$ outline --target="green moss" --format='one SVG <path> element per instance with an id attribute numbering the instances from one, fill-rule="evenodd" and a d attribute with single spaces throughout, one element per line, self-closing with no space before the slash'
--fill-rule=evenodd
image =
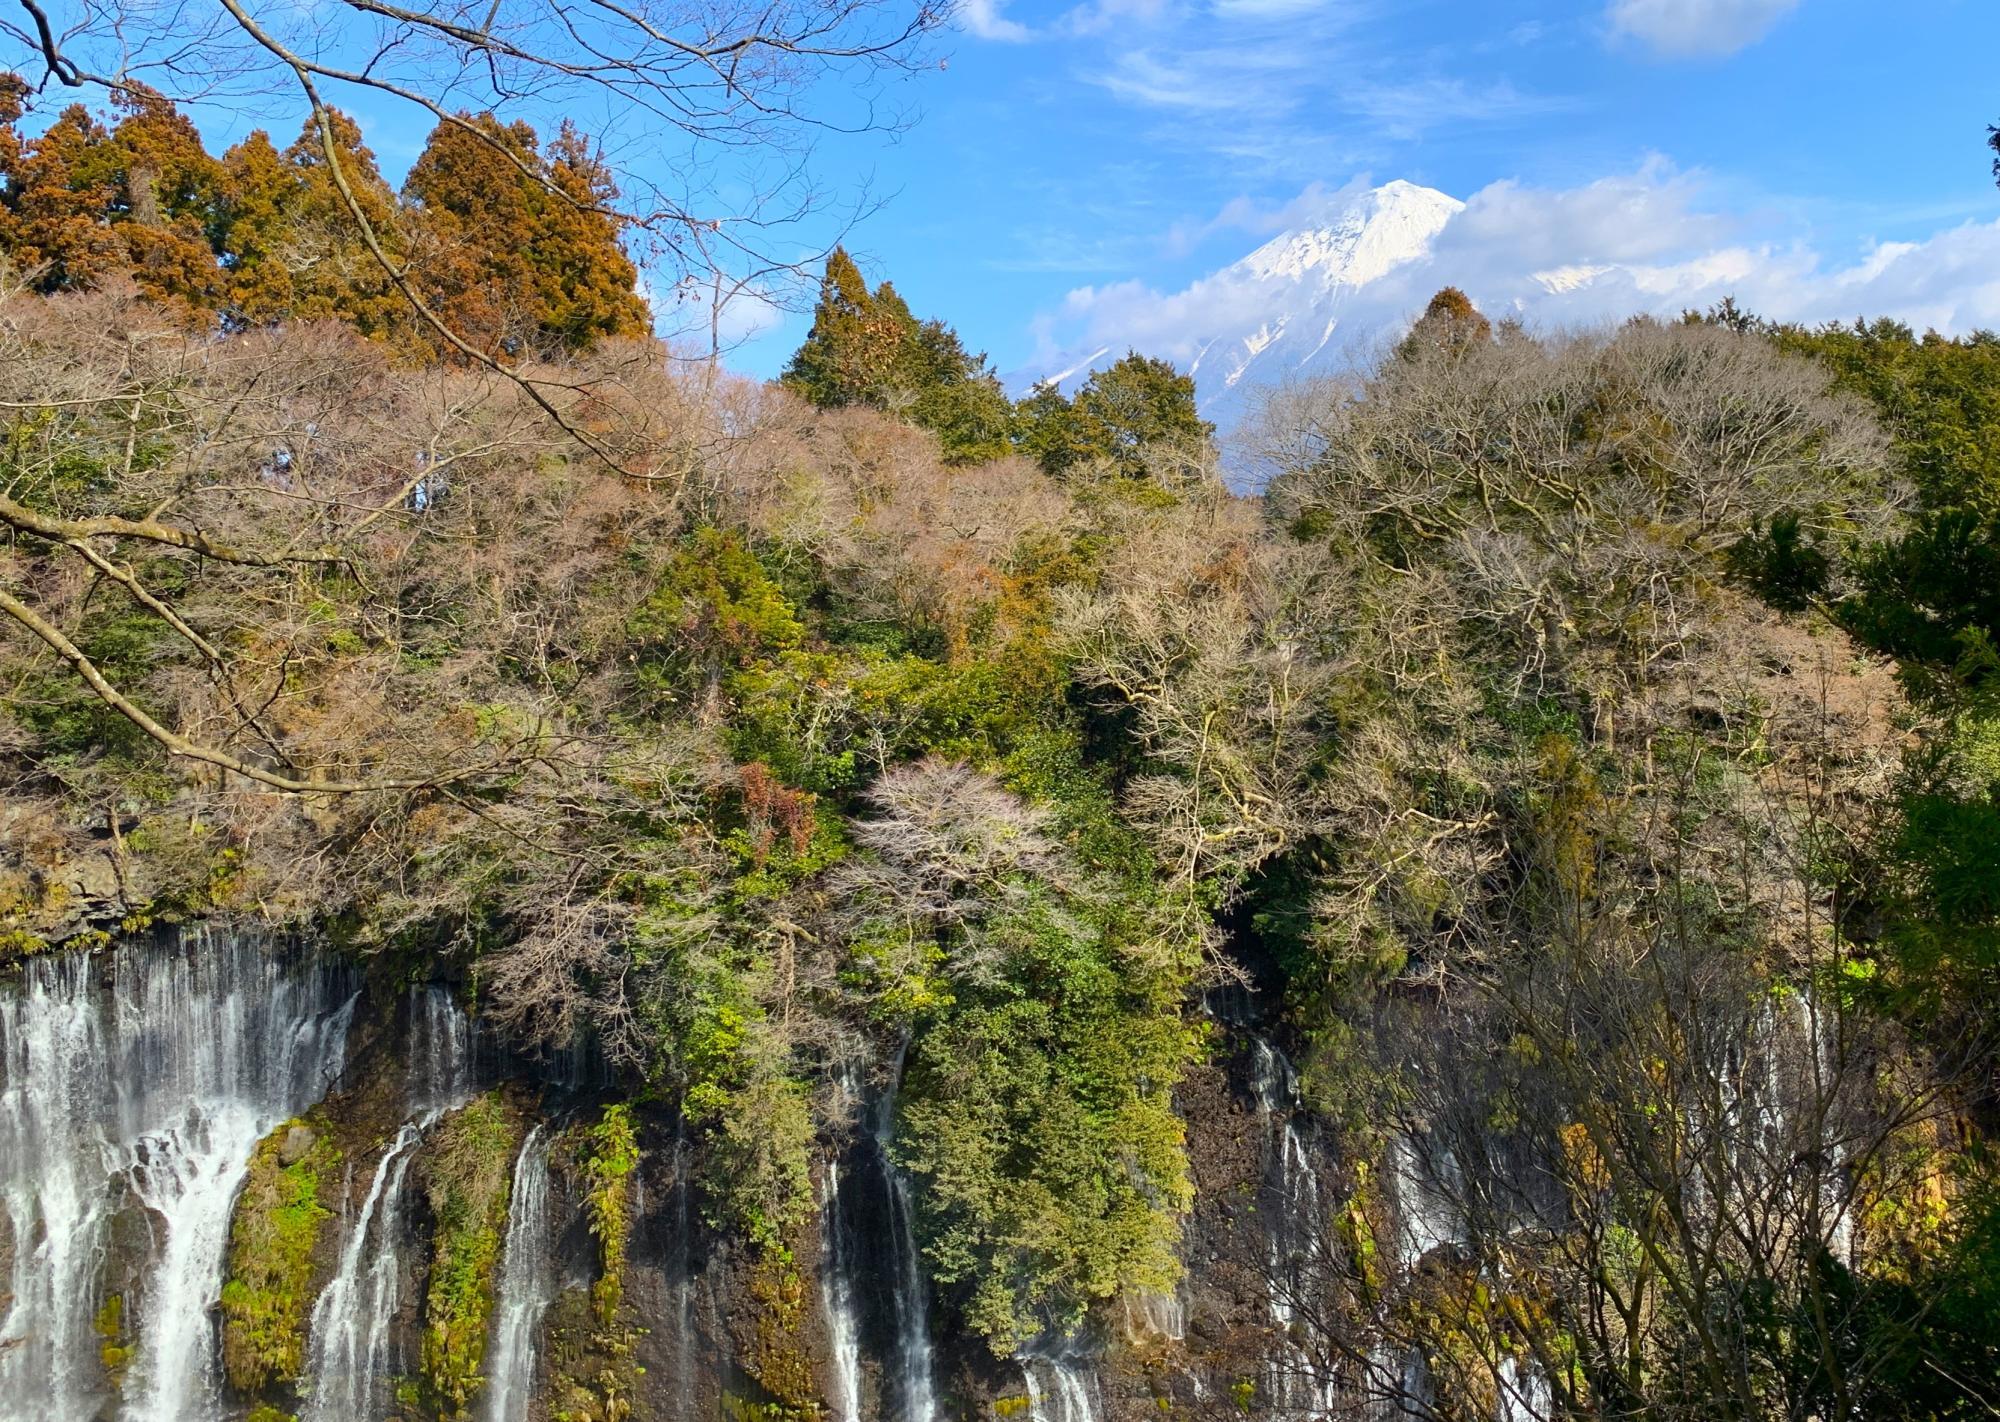
<path id="1" fill-rule="evenodd" d="M 551 1376 L 547 1403 L 550 1422 L 620 1422 L 631 1415 L 637 1371 L 633 1356 L 635 1336 L 628 1328 L 599 1328 L 589 1291 L 579 1288 L 565 1290 L 550 1308 L 545 1333 L 549 1350 Z"/>
<path id="2" fill-rule="evenodd" d="M 115 1389 L 121 1385 L 133 1352 L 124 1320 L 123 1295 L 114 1293 L 107 1298 L 95 1316 L 94 1325 L 100 1339 L 100 1356 L 107 1378 Z"/>
<path id="3" fill-rule="evenodd" d="M 745 1422 L 807 1422 L 823 1412 L 818 1393 L 818 1370 L 805 1338 L 810 1293 L 807 1278 L 789 1249 L 762 1250 L 748 1289 L 757 1309 L 749 1355 L 744 1359 L 746 1370 L 766 1394 L 760 1401 L 744 1408 Z"/>
<path id="4" fill-rule="evenodd" d="M 497 1272 L 505 1232 L 512 1161 L 521 1137 L 521 1120 L 496 1090 L 476 1099 L 439 1125 L 426 1156 L 427 1192 L 435 1223 L 421 1350 L 420 1396 L 439 1418 L 462 1419 L 483 1383 L 482 1369 Z"/>
<path id="5" fill-rule="evenodd" d="M 624 1299 L 625 1254 L 631 1230 L 631 1182 L 641 1156 L 629 1106 L 608 1104 L 597 1122 L 571 1131 L 567 1146 L 568 1160 L 583 1186 L 585 1216 L 597 1245 L 598 1274 L 589 1289 L 567 1289 L 551 1307 L 547 1329 L 552 1375 L 548 1402 L 550 1422 L 620 1422 L 631 1415 L 637 1370 L 634 1358 L 637 1331 L 630 1325 Z"/>
<path id="6" fill-rule="evenodd" d="M 258 1404 L 248 1415 L 246 1422 L 297 1422 L 296 1416 L 277 1407 L 267 1404 Z"/>
<path id="7" fill-rule="evenodd" d="M 323 1223 L 333 1215 L 322 1193 L 330 1188 L 341 1154 L 321 1120 L 287 1121 L 259 1143 L 232 1222 L 228 1275 L 222 1293 L 224 1367 L 231 1387 L 249 1396 L 298 1377 L 303 1368 L 315 1249 Z M 290 1165 L 281 1164 L 282 1143 L 295 1126 L 315 1130 L 311 1149 Z"/>
<path id="8" fill-rule="evenodd" d="M 599 1327 L 608 1329 L 614 1326 L 622 1300 L 625 1251 L 631 1227 L 631 1178 L 640 1157 L 628 1107 L 622 1104 L 607 1105 L 599 1122 L 586 1131 L 579 1160 L 587 1183 L 586 1210 L 590 1229 L 598 1244 L 599 1275 L 590 1292 Z"/>

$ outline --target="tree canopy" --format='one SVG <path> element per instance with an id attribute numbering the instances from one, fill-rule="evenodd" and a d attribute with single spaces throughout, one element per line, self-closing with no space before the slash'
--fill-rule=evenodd
<path id="1" fill-rule="evenodd" d="M 894 412 L 935 433 L 949 456 L 964 462 L 995 457 L 1007 449 L 1008 403 L 983 355 L 968 352 L 954 330 L 940 320 L 919 320 L 887 280 L 871 290 L 849 253 L 838 247 L 828 256 L 810 331 L 780 379 L 820 409 L 857 405 Z"/>
<path id="2" fill-rule="evenodd" d="M 144 89 L 118 93 L 116 123 L 106 125 L 76 105 L 33 138 L 19 132 L 21 80 L 11 75 L 0 100 L 0 254 L 40 292 L 83 290 L 124 275 L 149 294 L 196 317 L 242 326 L 306 319 L 341 319 L 367 335 L 446 353 L 453 349 L 418 314 L 366 241 L 371 235 L 428 307 L 476 351 L 513 360 L 526 353 L 583 349 L 599 339 L 645 333 L 651 323 L 613 206 L 617 187 L 586 136 L 568 123 L 544 146 L 524 121 L 503 125 L 490 114 L 453 116 L 435 127 L 398 197 L 385 183 L 353 120 L 337 112 L 309 122 L 282 153 L 261 130 L 214 158 L 193 126 L 166 98 Z M 323 147 L 322 130 L 333 133 L 340 183 Z M 367 218 L 368 235 L 354 219 L 349 194 Z"/>

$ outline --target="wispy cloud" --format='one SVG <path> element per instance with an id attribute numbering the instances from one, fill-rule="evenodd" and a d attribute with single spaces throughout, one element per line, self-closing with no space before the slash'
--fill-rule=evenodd
<path id="1" fill-rule="evenodd" d="M 1228 46 L 1214 49 L 1198 57 L 1164 57 L 1150 49 L 1133 49 L 1114 57 L 1109 67 L 1094 79 L 1100 86 L 1120 98 L 1143 105 L 1201 114 L 1258 113 L 1266 115 L 1292 111 L 1298 100 L 1287 80 L 1306 69 L 1306 59 L 1297 53 L 1261 46 Z"/>
<path id="2" fill-rule="evenodd" d="M 1721 57 L 1736 53 L 1763 38 L 1785 16 L 1797 7 L 1799 0 L 1613 0 L 1606 15 L 1615 35 L 1633 38 L 1665 56 L 1678 58 Z"/>
<path id="3" fill-rule="evenodd" d="M 1168 255 L 1177 257 L 1192 252 L 1210 240 L 1225 233 L 1238 233 L 1261 239 L 1283 230 L 1310 224 L 1339 209 L 1367 187 L 1365 174 L 1335 188 L 1315 181 L 1290 200 L 1272 205 L 1243 194 L 1233 197 L 1207 219 L 1178 221 L 1171 227 L 1163 244 Z"/>
<path id="4" fill-rule="evenodd" d="M 1003 15 L 1006 0 L 959 0 L 953 15 L 967 33 L 983 40 L 1018 43 L 1034 38 L 1031 28 Z"/>
<path id="5" fill-rule="evenodd" d="M 1434 75 L 1405 81 L 1361 83 L 1343 88 L 1341 101 L 1348 111 L 1369 121 L 1390 138 L 1413 139 L 1444 124 L 1471 122 L 1499 122 L 1565 111 L 1577 107 L 1574 101 L 1563 96 L 1523 93 L 1507 82 L 1475 83 L 1448 76 Z"/>

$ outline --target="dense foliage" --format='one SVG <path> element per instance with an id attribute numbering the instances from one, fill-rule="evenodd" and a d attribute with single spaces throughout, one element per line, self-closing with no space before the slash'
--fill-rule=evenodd
<path id="1" fill-rule="evenodd" d="M 2000 883 L 1995 815 L 1992 340 L 1926 341 L 1894 328 L 1776 331 L 1742 318 L 1537 337 L 1446 292 L 1375 368 L 1274 398 L 1251 439 L 1266 496 L 1228 495 L 1186 377 L 1141 355 L 1010 406 L 982 360 L 835 253 L 812 332 L 781 383 L 679 378 L 646 339 L 582 140 L 442 128 L 401 197 L 375 195 L 430 298 L 557 393 L 559 422 L 493 371 L 413 356 L 365 262 L 268 267 L 330 204 L 311 142 L 205 160 L 184 124 L 143 97 L 108 131 L 80 113 L 29 141 L 5 131 L 7 243 L 33 284 L 0 304 L 5 837 L 4 942 L 18 952 L 63 915 L 73 862 L 108 855 L 128 919 L 244 908 L 465 980 L 489 1022 L 527 1052 L 601 1052 L 622 1096 L 572 1123 L 556 1156 L 591 1221 L 598 1257 L 553 1313 L 566 1416 L 612 1411 L 635 1377 L 624 1262 L 648 1109 L 690 1135 L 704 1212 L 747 1256 L 749 1416 L 807 1416 L 814 1172 L 860 1078 L 896 1093 L 887 1147 L 909 1180 L 930 1279 L 951 1318 L 1000 1354 L 1056 1343 L 1177 1286 L 1199 1173 L 1177 1095 L 1213 1066 L 1203 1004 L 1250 997 L 1342 1163 L 1340 1207 L 1293 1249 L 1252 1250 L 1261 1345 L 1302 1369 L 1414 1404 L 1399 1358 L 1419 1357 L 1432 1413 L 1483 1418 L 1530 1372 L 1565 1416 L 1975 1416 L 1993 1358 L 1992 1009 Z M 474 1395 L 518 1120 L 494 1095 L 441 1126 L 422 1389 L 439 1415 Z M 282 1166 L 266 1142 L 250 1217 L 283 1243 L 224 1303 L 248 1387 L 295 1367 L 297 1282 L 318 1223 L 319 1155 Z M 568 207 L 492 166 L 499 153 L 568 171 Z M 1421 1197 L 1457 1222 L 1448 1241 L 1407 1227 Z M 544 233 L 528 245 L 480 246 L 497 222 Z M 223 338 L 187 329 L 188 310 L 232 312 Z"/>
<path id="2" fill-rule="evenodd" d="M 940 320 L 918 320 L 888 281 L 871 291 L 850 255 L 838 248 L 828 258 L 811 331 L 782 376 L 783 383 L 821 409 L 860 405 L 892 412 L 935 434 L 944 457 L 955 464 L 992 460 L 1018 450 L 1051 476 L 1145 478 L 1198 485 L 1213 474 L 1212 426 L 1197 414 L 1194 381 L 1169 363 L 1132 352 L 1108 368 L 1088 374 L 1073 401 L 1052 384 L 1043 384 L 1011 406 L 983 355 L 968 354 L 954 331 Z"/>
<path id="3" fill-rule="evenodd" d="M 282 152 L 261 129 L 214 157 L 189 119 L 161 96 L 137 84 L 119 92 L 111 119 L 74 104 L 38 133 L 22 133 L 26 81 L 0 72 L 0 256 L 15 279 L 40 292 L 83 291 L 121 277 L 188 317 L 239 327 L 302 319 L 335 319 L 419 353 L 455 353 L 452 337 L 484 356 L 578 349 L 600 338 L 646 334 L 650 323 L 611 203 L 617 190 L 588 138 L 567 123 L 545 146 L 525 122 L 503 126 L 489 114 L 460 114 L 438 123 L 399 195 L 389 189 L 351 118 L 329 110 L 325 131 L 314 118 Z M 419 315 L 410 298 L 420 300 L 446 330 Z"/>

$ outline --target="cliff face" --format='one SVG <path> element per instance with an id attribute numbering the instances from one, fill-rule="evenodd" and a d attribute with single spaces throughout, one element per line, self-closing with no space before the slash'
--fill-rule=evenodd
<path id="1" fill-rule="evenodd" d="M 1272 1229 L 1285 1211 L 1283 1102 L 1256 1078 L 1273 1054 L 1246 1026 L 1221 1024 L 1215 1060 L 1188 1076 L 1178 1096 L 1200 1192 L 1185 1233 L 1186 1277 L 1177 1292 L 1124 1298 L 1073 1339 L 1046 1338 L 1006 1361 L 956 1326 L 951 1300 L 934 1298 L 892 1154 L 894 1083 L 862 1088 L 857 1108 L 823 1133 L 816 1167 L 821 1216 L 792 1259 L 791 1294 L 774 1294 L 754 1251 L 703 1222 L 694 1151 L 671 1116 L 619 1104 L 602 1086 L 510 1061 L 441 983 L 406 987 L 303 947 L 218 929 L 37 956 L 0 988 L 7 1210 L 0 1222 L 8 1343 L 0 1349 L 0 1413 L 72 1422 L 108 1417 L 506 1419 L 806 1415 L 771 1392 L 774 1317 L 822 1415 L 841 1419 L 1027 1416 L 1077 1422 L 1228 1413 L 1271 1381 L 1269 1355 L 1284 1339 L 1266 1301 Z"/>

